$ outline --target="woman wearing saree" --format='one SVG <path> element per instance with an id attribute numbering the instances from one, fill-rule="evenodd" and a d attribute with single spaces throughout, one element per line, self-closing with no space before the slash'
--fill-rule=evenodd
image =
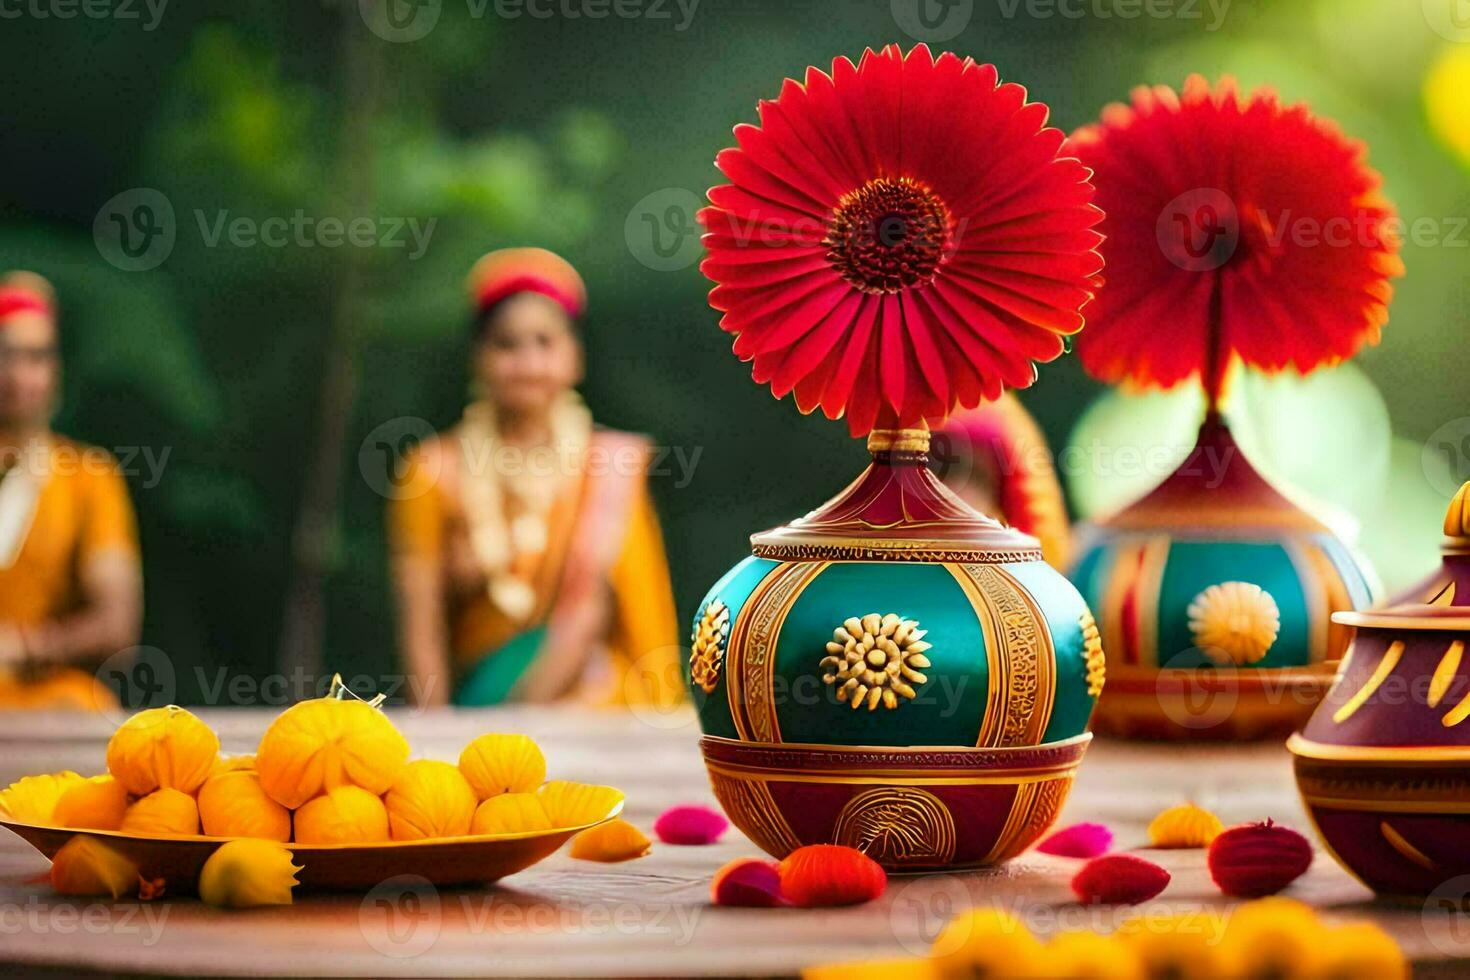
<path id="1" fill-rule="evenodd" d="M 544 249 L 520 248 L 493 252 L 477 263 L 469 278 L 474 330 L 472 369 L 479 395 L 455 427 L 421 444 L 410 456 L 407 480 L 390 505 L 390 528 L 402 647 L 416 702 L 471 705 L 573 699 L 605 703 L 672 703 L 681 697 L 676 619 L 661 535 L 646 485 L 650 446 L 644 437 L 597 427 L 575 389 L 583 375 L 583 352 L 576 321 L 585 308 L 585 288 L 572 266 Z"/>

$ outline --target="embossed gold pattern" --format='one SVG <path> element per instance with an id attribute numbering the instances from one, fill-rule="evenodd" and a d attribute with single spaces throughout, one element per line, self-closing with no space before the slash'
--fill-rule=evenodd
<path id="1" fill-rule="evenodd" d="M 1055 693 L 1055 655 L 1050 629 L 1036 603 L 1014 577 L 997 567 L 973 564 L 949 566 L 975 605 L 985 633 L 990 674 L 987 707 L 977 744 L 981 746 L 1035 745 L 1041 742 L 1051 715 Z"/>
<path id="2" fill-rule="evenodd" d="M 774 701 L 774 659 L 776 643 L 782 623 L 806 586 L 828 566 L 825 562 L 784 564 L 776 567 L 763 579 L 743 608 L 731 633 L 726 654 L 728 700 L 737 731 L 742 739 L 767 742 L 781 741 Z"/>
<path id="3" fill-rule="evenodd" d="M 839 815 L 834 832 L 834 842 L 857 849 L 890 868 L 908 865 L 931 866 L 950 863 L 954 859 L 956 834 L 953 816 L 943 802 L 932 794 L 914 787 L 882 787 L 859 793 L 849 800 Z"/>
<path id="4" fill-rule="evenodd" d="M 834 630 L 833 639 L 826 644 L 827 656 L 821 660 L 824 684 L 837 685 L 837 698 L 850 704 L 854 710 L 865 704 L 871 712 L 881 703 L 887 709 L 897 709 L 901 698 L 912 700 L 917 696 L 916 687 L 925 684 L 929 678 L 921 671 L 932 666 L 925 654 L 932 647 L 924 638 L 927 634 L 915 620 L 906 620 L 895 614 L 871 613 L 861 617 L 851 617 Z"/>
<path id="5" fill-rule="evenodd" d="M 1085 612 L 1078 618 L 1083 635 L 1087 688 L 1090 696 L 1097 697 L 1103 692 L 1106 678 L 1106 658 L 1099 629 L 1091 612 Z"/>
<path id="6" fill-rule="evenodd" d="M 782 857 L 802 845 L 779 810 L 766 783 L 760 780 L 732 779 L 712 770 L 710 776 L 712 789 L 722 808 L 738 828 L 769 854 Z"/>
<path id="7" fill-rule="evenodd" d="M 728 607 L 716 596 L 706 607 L 694 631 L 691 642 L 690 673 L 693 682 L 707 694 L 713 692 L 717 684 L 728 638 L 730 617 Z"/>

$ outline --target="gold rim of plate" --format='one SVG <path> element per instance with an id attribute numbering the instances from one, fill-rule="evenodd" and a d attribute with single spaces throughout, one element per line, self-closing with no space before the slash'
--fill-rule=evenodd
<path id="1" fill-rule="evenodd" d="M 337 844 L 312 844 L 287 841 L 277 842 L 291 850 L 317 853 L 344 850 L 376 849 L 382 850 L 537 839 L 563 834 L 576 834 L 608 822 L 621 814 L 626 801 L 620 798 L 605 815 L 593 821 L 572 826 L 511 833 L 424 838 L 415 840 L 341 843 Z M 141 835 L 114 831 L 35 824 L 0 816 L 0 825 L 13 831 L 17 827 L 54 833 L 83 834 L 96 837 L 152 843 L 211 843 L 222 844 L 233 840 L 258 839 L 245 837 L 215 837 L 204 835 Z"/>

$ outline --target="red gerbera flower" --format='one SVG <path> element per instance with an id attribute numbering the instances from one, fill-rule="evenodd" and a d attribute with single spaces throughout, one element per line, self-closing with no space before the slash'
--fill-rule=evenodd
<path id="1" fill-rule="evenodd" d="M 1091 279 L 1101 266 L 1089 173 L 1077 160 L 1058 158 L 1064 135 L 1044 126 L 1048 111 L 1016 84 L 998 84 L 996 68 L 946 53 L 935 59 L 923 44 L 904 54 L 892 44 L 879 53 L 867 50 L 856 68 L 846 57 L 833 61 L 831 74 L 809 67 L 804 84 L 788 79 L 777 100 L 760 102 L 760 126 L 736 126 L 737 148 L 723 150 L 715 162 L 732 183 L 713 188 L 700 215 L 708 255 L 701 270 L 715 282 L 710 305 L 724 313 L 720 326 L 737 336 L 733 350 L 779 398 L 792 390 L 803 413 L 819 407 L 833 420 L 846 413 L 854 436 L 873 429 L 938 421 L 957 405 L 969 407 L 1035 380 L 1034 361 L 1049 361 L 1064 351 L 1063 337 L 1083 327 L 1080 309 L 1091 296 Z"/>
<path id="2" fill-rule="evenodd" d="M 1377 342 L 1392 292 L 1389 279 L 1403 272 L 1392 231 L 1393 207 L 1379 192 L 1380 175 L 1365 164 L 1365 148 L 1301 105 L 1283 107 L 1271 91 L 1260 88 L 1242 101 L 1229 77 L 1214 89 L 1197 74 L 1186 81 L 1182 96 L 1164 86 L 1135 89 L 1131 106 L 1109 105 L 1098 123 L 1078 130 L 1067 146 L 1094 171 L 1104 219 L 1106 284 L 1089 310 L 1089 329 L 1076 346 L 1085 369 L 1103 380 L 1169 387 L 1198 373 L 1213 404 L 1235 359 L 1269 372 L 1291 366 L 1302 372 L 1351 356 L 1366 342 Z"/>

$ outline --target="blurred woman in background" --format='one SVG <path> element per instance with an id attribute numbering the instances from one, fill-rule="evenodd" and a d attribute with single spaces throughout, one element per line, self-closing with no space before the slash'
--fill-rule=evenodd
<path id="1" fill-rule="evenodd" d="M 0 709 L 22 707 L 99 709 L 116 702 L 111 692 L 92 673 L 103 660 L 138 644 L 141 612 L 141 574 L 133 510 L 116 461 L 107 451 L 68 440 L 50 430 L 59 395 L 60 366 L 54 294 L 48 282 L 33 273 L 15 272 L 0 280 Z"/>
<path id="2" fill-rule="evenodd" d="M 584 358 L 576 321 L 585 308 L 585 289 L 578 273 L 560 257 L 539 248 L 494 251 L 477 263 L 469 278 L 474 332 L 472 370 L 479 397 L 466 408 L 459 425 L 423 443 L 410 455 L 404 488 L 390 505 L 390 529 L 403 656 L 420 702 L 482 705 L 511 700 L 539 702 L 570 698 L 617 703 L 673 703 L 682 692 L 674 606 L 660 530 L 646 487 L 650 445 L 640 436 L 598 428 L 574 388 L 583 378 Z"/>

